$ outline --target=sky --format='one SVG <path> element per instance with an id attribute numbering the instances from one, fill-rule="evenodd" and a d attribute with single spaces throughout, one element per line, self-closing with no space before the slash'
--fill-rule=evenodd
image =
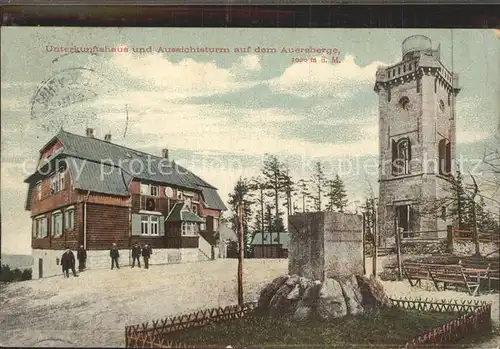
<path id="1" fill-rule="evenodd" d="M 457 99 L 457 154 L 471 164 L 483 158 L 485 150 L 500 147 L 494 133 L 500 118 L 500 40 L 492 30 L 279 29 L 241 28 L 51 28 L 3 27 L 1 38 L 1 173 L 2 253 L 30 253 L 31 223 L 28 212 L 23 210 L 28 186 L 22 181 L 34 170 L 39 150 L 62 126 L 67 131 L 84 135 L 86 126 L 94 128 L 97 138 L 111 132 L 113 142 L 160 156 L 162 148 L 168 148 L 172 159 L 188 168 L 219 189 L 220 196 L 225 202 L 239 176 L 250 177 L 259 173 L 266 153 L 272 153 L 289 166 L 294 179 L 309 178 L 315 161 L 323 161 L 328 178 L 338 173 L 345 182 L 351 209 L 372 192 L 377 193 L 378 123 L 378 96 L 373 90 L 376 67 L 396 63 L 402 58 L 401 44 L 408 36 L 420 34 L 430 37 L 434 48 L 440 45 L 441 59 L 445 66 L 459 74 L 462 89 Z M 85 101 L 58 108 L 46 108 L 40 102 L 40 95 L 33 101 L 37 88 L 50 78 L 58 78 L 83 68 L 85 72 L 71 82 L 69 89 L 86 88 Z M 90 47 L 127 48 L 129 52 L 65 53 L 58 48 Z M 180 47 L 218 48 L 217 52 L 158 52 Z M 310 47 L 325 49 L 326 54 L 281 52 L 290 49 Z M 317 63 L 293 61 L 318 56 Z M 339 63 L 332 63 L 336 50 Z M 329 61 L 322 64 L 321 57 Z"/>

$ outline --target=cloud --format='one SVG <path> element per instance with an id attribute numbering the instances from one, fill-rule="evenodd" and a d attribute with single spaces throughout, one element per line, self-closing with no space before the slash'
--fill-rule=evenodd
<path id="1" fill-rule="evenodd" d="M 145 55 L 114 55 L 109 64 L 119 69 L 133 79 L 146 84 L 153 89 L 159 89 L 170 97 L 187 97 L 209 95 L 237 90 L 243 88 L 253 86 L 256 82 L 242 82 L 239 78 L 244 72 L 259 70 L 261 65 L 257 56 L 240 57 L 238 61 L 229 69 L 218 67 L 215 62 L 198 62 L 191 58 L 186 58 L 177 63 L 172 62 L 165 56 L 159 53 L 153 53 Z"/>
<path id="2" fill-rule="evenodd" d="M 287 68 L 282 75 L 269 81 L 270 86 L 273 91 L 288 93 L 298 97 L 309 97 L 314 95 L 325 96 L 335 95 L 339 100 L 343 101 L 351 94 L 353 89 L 358 88 L 360 84 L 368 85 L 373 84 L 377 67 L 388 65 L 382 62 L 375 61 L 363 67 L 356 64 L 354 56 L 347 54 L 339 64 L 324 63 L 320 63 L 320 57 L 317 63 L 296 63 Z"/>

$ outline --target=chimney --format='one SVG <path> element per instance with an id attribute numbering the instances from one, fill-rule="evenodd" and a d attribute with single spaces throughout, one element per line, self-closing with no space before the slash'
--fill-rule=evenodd
<path id="1" fill-rule="evenodd" d="M 162 157 L 166 159 L 170 158 L 169 157 L 168 154 L 169 156 L 168 150 L 169 149 L 166 148 L 162 149 Z"/>
<path id="2" fill-rule="evenodd" d="M 86 136 L 88 137 L 92 137 L 93 139 L 94 135 L 94 131 L 93 128 L 87 128 L 86 131 Z"/>
<path id="3" fill-rule="evenodd" d="M 109 142 L 111 142 L 111 134 L 107 133 L 109 134 L 105 134 L 104 141 Z"/>

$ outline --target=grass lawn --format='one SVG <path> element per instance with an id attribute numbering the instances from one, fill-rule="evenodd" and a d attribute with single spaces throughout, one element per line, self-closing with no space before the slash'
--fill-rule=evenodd
<path id="1" fill-rule="evenodd" d="M 235 347 L 288 347 L 292 346 L 308 348 L 313 346 L 346 348 L 367 345 L 371 348 L 383 348 L 387 349 L 388 345 L 401 344 L 412 338 L 457 316 L 455 313 L 425 313 L 393 307 L 376 313 L 351 316 L 328 321 L 314 320 L 306 322 L 295 322 L 285 319 L 274 319 L 266 316 L 248 315 L 245 318 L 187 330 L 181 333 L 173 334 L 165 338 L 197 346 L 206 346 L 211 345 L 224 347 L 228 345 Z"/>

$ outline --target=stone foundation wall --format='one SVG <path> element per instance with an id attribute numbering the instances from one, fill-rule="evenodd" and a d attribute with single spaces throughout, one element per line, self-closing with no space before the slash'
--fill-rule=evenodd
<path id="1" fill-rule="evenodd" d="M 60 263 L 60 259 L 65 250 L 50 250 L 32 249 L 33 263 L 33 279 L 40 279 L 39 270 L 39 260 L 42 259 L 42 267 L 43 277 L 49 277 L 58 275 L 62 275 L 62 269 Z M 206 259 L 199 256 L 198 249 L 194 248 L 187 248 L 185 249 L 154 249 L 149 262 L 152 265 L 156 265 L 176 263 L 188 263 Z M 109 256 L 109 250 L 89 250 L 87 253 L 87 261 L 86 265 L 87 269 L 105 269 L 111 267 L 111 260 Z M 131 250 L 119 250 L 120 256 L 118 261 L 120 266 L 130 266 L 132 262 Z M 78 269 L 78 260 L 76 260 L 76 269 Z M 144 261 L 141 256 L 141 263 Z M 76 259 L 76 251 L 72 251 L 74 252 Z"/>

